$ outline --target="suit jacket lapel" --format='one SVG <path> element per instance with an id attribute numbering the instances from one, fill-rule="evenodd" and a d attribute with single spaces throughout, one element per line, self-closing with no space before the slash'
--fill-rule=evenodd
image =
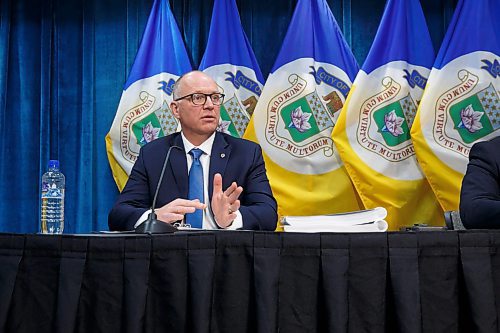
<path id="1" fill-rule="evenodd" d="M 188 186 L 187 163 L 185 150 L 182 139 L 181 134 L 177 134 L 170 143 L 183 149 L 172 149 L 170 157 L 170 169 L 175 183 L 179 192 L 179 198 L 187 198 L 188 192 Z"/>
<path id="2" fill-rule="evenodd" d="M 213 190 L 213 178 L 216 173 L 220 173 L 224 181 L 225 170 L 231 153 L 231 146 L 228 144 L 223 135 L 217 132 L 214 141 L 212 148 L 210 164 L 210 168 L 208 182 L 209 185 L 208 192 L 211 201 Z"/>

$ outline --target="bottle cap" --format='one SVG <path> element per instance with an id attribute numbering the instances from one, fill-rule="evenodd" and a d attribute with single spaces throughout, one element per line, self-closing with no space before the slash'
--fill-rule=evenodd
<path id="1" fill-rule="evenodd" d="M 50 160 L 48 166 L 49 169 L 53 168 L 58 169 L 59 169 L 59 161 L 57 160 Z"/>

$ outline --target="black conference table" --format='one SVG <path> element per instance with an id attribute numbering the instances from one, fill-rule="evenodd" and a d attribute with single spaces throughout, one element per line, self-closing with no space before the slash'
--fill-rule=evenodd
<path id="1" fill-rule="evenodd" d="M 65 235 L 0 234 L 0 332 L 294 332 L 499 332 L 500 297 L 500 233 L 495 231 L 466 231 L 403 232 L 348 234 L 323 233 L 313 234 L 231 231 L 196 232 L 154 236 L 129 234 Z"/>

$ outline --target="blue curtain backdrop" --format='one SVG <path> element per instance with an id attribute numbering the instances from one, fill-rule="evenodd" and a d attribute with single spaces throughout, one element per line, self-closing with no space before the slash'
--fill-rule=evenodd
<path id="1" fill-rule="evenodd" d="M 0 232 L 37 232 L 39 228 L 39 183 L 49 159 L 59 159 L 66 178 L 66 220 L 65 233 L 83 233 L 98 230 L 107 230 L 107 214 L 118 193 L 107 161 L 104 138 L 112 123 L 124 84 L 133 61 L 153 0 L 0 0 Z M 297 0 L 237 0 L 243 26 L 265 77 L 273 65 Z M 384 8 L 385 0 L 327 0 L 359 63 L 363 62 L 370 47 Z M 193 67 L 197 68 L 205 49 L 214 0 L 171 0 L 170 3 L 180 29 L 183 34 Z M 421 0 L 436 51 L 441 42 L 456 4 L 456 0 Z"/>

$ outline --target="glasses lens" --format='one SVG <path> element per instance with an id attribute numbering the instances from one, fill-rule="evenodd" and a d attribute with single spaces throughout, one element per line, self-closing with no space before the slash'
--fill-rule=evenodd
<path id="1" fill-rule="evenodd" d="M 223 97 L 222 95 L 218 93 L 215 93 L 210 96 L 213 104 L 218 105 L 220 105 L 222 103 Z"/>
<path id="2" fill-rule="evenodd" d="M 195 94 L 192 94 L 192 100 L 193 104 L 198 105 L 203 105 L 206 101 L 206 95 L 197 93 L 193 93 Z"/>

